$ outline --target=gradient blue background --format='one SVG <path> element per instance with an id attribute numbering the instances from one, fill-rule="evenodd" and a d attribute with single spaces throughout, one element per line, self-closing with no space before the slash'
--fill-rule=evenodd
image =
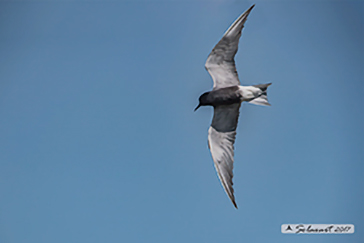
<path id="1" fill-rule="evenodd" d="M 0 243 L 143 242 L 336 242 L 355 243 L 364 242 L 364 125 L 363 101 L 364 85 L 364 1 L 256 1 L 54 1 L 0 1 Z M 243 85 L 273 82 L 269 90 L 270 107 L 261 107 L 249 104 L 242 105 L 236 144 L 234 188 L 239 210 L 235 209 L 220 185 L 207 146 L 207 132 L 213 112 L 210 107 L 193 112 L 200 94 L 212 88 L 212 82 L 204 67 L 206 57 L 232 22 L 253 3 L 257 4 L 246 24 L 235 61 Z M 284 235 L 279 231 L 282 223 L 298 223 L 355 224 L 356 232 L 351 235 Z"/>

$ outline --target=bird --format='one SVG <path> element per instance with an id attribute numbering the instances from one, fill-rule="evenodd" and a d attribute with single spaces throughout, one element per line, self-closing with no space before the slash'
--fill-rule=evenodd
<path id="1" fill-rule="evenodd" d="M 233 181 L 234 145 L 236 137 L 236 130 L 238 122 L 241 103 L 246 102 L 258 105 L 266 106 L 270 106 L 267 97 L 267 89 L 272 83 L 245 86 L 241 86 L 235 64 L 234 58 L 237 52 L 239 43 L 243 28 L 248 16 L 255 5 L 253 5 L 237 18 L 224 34 L 221 40 L 218 42 L 209 55 L 205 64 L 206 69 L 212 78 L 213 82 L 213 90 L 203 93 L 199 98 L 199 103 L 195 110 L 202 106 L 213 106 L 214 112 L 211 125 L 208 131 L 208 144 L 217 174 L 226 193 L 235 207 L 238 208 L 235 199 L 233 185 Z"/>

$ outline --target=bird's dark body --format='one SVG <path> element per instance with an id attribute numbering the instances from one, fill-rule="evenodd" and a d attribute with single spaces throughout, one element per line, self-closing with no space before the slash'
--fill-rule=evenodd
<path id="1" fill-rule="evenodd" d="M 241 101 L 241 95 L 239 92 L 239 87 L 237 86 L 230 86 L 232 87 L 228 87 L 210 91 L 211 92 L 207 92 L 202 95 L 201 94 L 200 101 L 201 105 L 204 106 L 209 105 L 214 107 L 224 105 L 229 105 L 242 102 Z"/>

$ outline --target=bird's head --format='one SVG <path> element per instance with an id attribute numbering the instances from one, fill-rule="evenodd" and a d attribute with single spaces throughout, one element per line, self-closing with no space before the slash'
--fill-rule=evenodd
<path id="1" fill-rule="evenodd" d="M 199 104 L 195 109 L 194 111 L 196 111 L 200 106 L 204 106 L 211 105 L 211 101 L 210 103 L 208 97 L 210 92 L 206 92 L 200 96 L 199 99 Z"/>

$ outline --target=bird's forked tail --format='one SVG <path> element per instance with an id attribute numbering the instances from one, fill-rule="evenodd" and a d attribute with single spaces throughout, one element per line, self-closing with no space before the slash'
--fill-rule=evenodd
<path id="1" fill-rule="evenodd" d="M 254 85 L 252 86 L 260 89 L 259 96 L 256 97 L 249 101 L 248 102 L 253 104 L 265 106 L 270 106 L 270 103 L 268 102 L 267 95 L 267 88 L 273 83 L 267 83 L 269 84 L 264 84 Z"/>

